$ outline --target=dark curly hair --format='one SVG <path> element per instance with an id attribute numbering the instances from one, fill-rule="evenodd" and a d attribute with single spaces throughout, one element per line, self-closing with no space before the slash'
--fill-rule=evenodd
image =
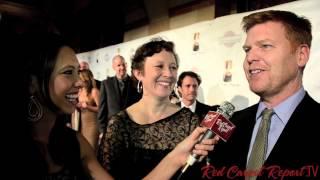
<path id="1" fill-rule="evenodd" d="M 175 52 L 174 47 L 174 43 L 170 41 L 166 41 L 161 38 L 155 38 L 151 40 L 151 41 L 144 44 L 137 49 L 134 55 L 131 60 L 131 66 L 132 70 L 143 70 L 144 64 L 146 58 L 152 56 L 157 53 L 162 52 L 160 51 L 164 50 L 173 54 L 177 64 L 178 67 L 179 65 L 179 61 L 178 56 Z"/>

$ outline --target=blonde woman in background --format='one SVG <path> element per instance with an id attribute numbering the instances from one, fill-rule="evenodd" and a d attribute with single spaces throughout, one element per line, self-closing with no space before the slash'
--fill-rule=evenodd
<path id="1" fill-rule="evenodd" d="M 73 117 L 74 122 L 73 125 L 74 129 L 79 130 L 87 140 L 92 147 L 93 147 L 95 151 L 98 143 L 98 129 L 97 116 L 99 100 L 99 91 L 97 87 L 96 86 L 94 78 L 92 72 L 88 69 L 84 69 L 79 72 L 80 81 L 81 80 L 83 84 L 81 89 L 80 87 L 79 91 L 79 95 L 78 99 L 79 101 L 77 105 L 78 109 L 76 111 L 80 112 L 78 116 L 80 118 L 74 118 Z M 79 119 L 78 122 L 78 126 L 76 122 Z"/>

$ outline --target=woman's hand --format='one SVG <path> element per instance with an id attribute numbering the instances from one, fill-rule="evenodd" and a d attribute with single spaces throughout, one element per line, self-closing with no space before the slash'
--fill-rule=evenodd
<path id="1" fill-rule="evenodd" d="M 82 109 L 86 109 L 88 105 L 86 102 L 82 102 L 82 106 L 81 104 Z"/>
<path id="2" fill-rule="evenodd" d="M 76 106 L 77 106 L 77 108 L 81 109 L 79 110 L 83 110 L 87 109 L 88 105 L 86 102 L 78 102 Z"/>
<path id="3" fill-rule="evenodd" d="M 212 137 L 214 138 L 202 140 L 200 144 L 196 144 L 201 136 L 207 129 L 208 128 L 202 127 L 197 127 L 187 138 L 177 145 L 177 146 L 171 153 L 176 154 L 174 155 L 177 159 L 177 163 L 180 164 L 180 167 L 184 165 L 185 165 L 189 155 L 192 153 L 196 154 L 200 156 L 200 159 L 209 154 L 208 153 L 208 152 L 213 150 L 214 149 L 214 145 L 219 141 L 219 137 L 218 136 Z"/>
<path id="4" fill-rule="evenodd" d="M 196 144 L 201 136 L 207 129 L 208 128 L 201 127 L 197 127 L 192 133 L 191 135 L 190 135 L 176 146 L 176 148 L 171 151 L 156 167 L 156 168 L 151 171 L 144 179 L 144 180 L 148 180 L 159 179 L 163 180 L 172 178 L 173 175 L 186 164 L 188 157 L 191 153 L 192 152 L 198 155 L 200 155 L 200 159 L 209 154 L 208 153 L 208 152 L 213 150 L 215 145 L 218 141 L 219 140 L 218 136 L 213 137 L 215 138 L 207 139 L 202 141 L 201 144 Z"/>

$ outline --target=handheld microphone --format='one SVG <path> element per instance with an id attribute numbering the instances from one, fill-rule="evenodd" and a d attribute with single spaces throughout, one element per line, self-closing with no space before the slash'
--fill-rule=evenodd
<path id="1" fill-rule="evenodd" d="M 205 133 L 201 136 L 197 143 L 198 144 L 202 142 L 203 140 L 212 138 L 215 134 L 219 136 L 222 140 L 226 142 L 232 134 L 235 129 L 235 125 L 228 119 L 234 114 L 235 109 L 234 105 L 229 102 L 225 101 L 221 103 L 216 112 L 214 111 L 209 111 L 201 123 L 200 126 L 208 128 Z M 200 156 L 192 153 L 188 158 L 186 164 L 182 170 L 181 174 L 185 172 L 188 167 L 193 165 L 197 160 L 199 160 Z"/>

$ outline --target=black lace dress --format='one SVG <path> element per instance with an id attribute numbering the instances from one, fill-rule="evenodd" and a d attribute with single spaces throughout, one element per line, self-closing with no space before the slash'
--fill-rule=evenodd
<path id="1" fill-rule="evenodd" d="M 112 117 L 110 120 L 100 145 L 98 153 L 98 158 L 100 162 L 111 174 L 116 179 L 141 179 L 149 173 L 174 147 L 188 136 L 199 125 L 199 120 L 188 108 L 183 108 L 169 117 L 163 119 L 151 124 L 141 125 L 136 123 L 130 119 L 126 111 L 122 111 Z M 187 175 L 190 178 L 196 176 L 200 179 L 201 177 L 201 171 L 199 168 L 193 169 L 194 173 Z"/>

